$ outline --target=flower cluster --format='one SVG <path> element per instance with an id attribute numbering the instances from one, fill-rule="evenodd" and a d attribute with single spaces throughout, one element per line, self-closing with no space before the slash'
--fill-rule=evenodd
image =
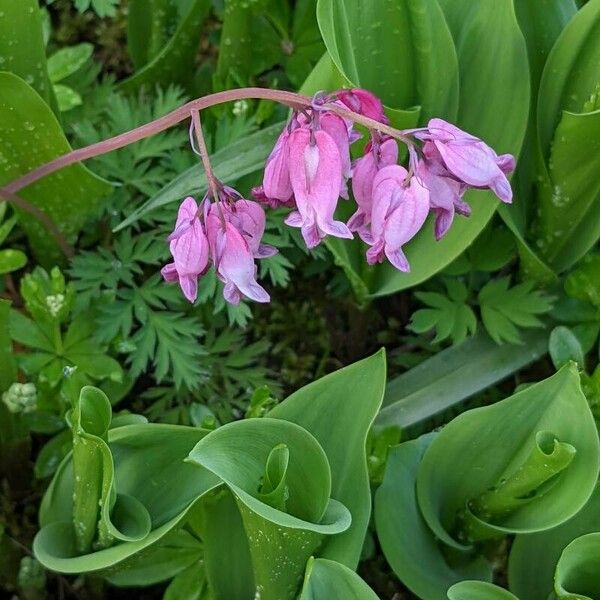
<path id="1" fill-rule="evenodd" d="M 456 213 L 468 216 L 472 210 L 463 198 L 466 190 L 489 188 L 504 202 L 512 202 L 512 191 L 506 175 L 515 168 L 512 155 L 499 155 L 480 139 L 441 119 L 431 119 L 427 127 L 399 132 L 388 127 L 372 128 L 362 156 L 352 163 L 350 148 L 361 136 L 354 130 L 354 116 L 369 119 L 385 126 L 388 122 L 381 101 L 367 90 L 351 89 L 325 96 L 319 93 L 305 110 L 296 111 L 278 139 L 266 163 L 262 185 L 251 192 L 258 203 L 242 198 L 238 192 L 216 181 L 219 197 L 212 204 L 206 196 L 199 207 L 192 198 L 187 198 L 180 207 L 175 230 L 169 238 L 174 262 L 163 268 L 162 273 L 166 281 L 178 281 L 186 297 L 192 302 L 197 296 L 197 280 L 212 263 L 225 286 L 224 295 L 228 302 L 238 303 L 242 295 L 259 302 L 269 302 L 269 294 L 257 283 L 254 259 L 273 255 L 277 250 L 259 243 L 265 229 L 265 213 L 260 204 L 273 208 L 283 206 L 292 209 L 285 221 L 290 227 L 298 227 L 308 248 L 315 248 L 327 235 L 350 240 L 355 232 L 367 245 L 366 260 L 370 265 L 387 260 L 400 271 L 409 272 L 410 266 L 402 248 L 422 229 L 430 211 L 435 215 L 435 236 L 438 241 L 449 229 Z M 346 223 L 334 218 L 339 198 L 349 199 L 348 181 L 358 208 Z M 407 144 L 409 153 L 408 170 L 398 163 L 398 139 Z"/>
<path id="2" fill-rule="evenodd" d="M 216 273 L 224 284 L 224 297 L 229 303 L 238 304 L 242 295 L 258 302 L 270 302 L 269 294 L 256 280 L 257 269 L 253 259 L 271 256 L 278 252 L 275 248 L 261 243 L 266 220 L 263 208 L 255 202 L 244 199 L 234 189 L 220 185 L 218 201 L 211 203 L 206 196 L 199 206 L 192 197 L 186 198 L 180 206 L 175 229 L 169 237 L 170 246 L 173 262 L 166 265 L 160 272 L 167 282 L 178 282 L 185 296 L 191 303 L 197 298 L 198 278 L 205 274 L 211 264 L 215 267 Z"/>

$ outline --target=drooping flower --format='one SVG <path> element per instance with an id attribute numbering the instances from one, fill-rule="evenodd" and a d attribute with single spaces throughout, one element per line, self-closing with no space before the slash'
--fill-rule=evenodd
<path id="1" fill-rule="evenodd" d="M 166 265 L 161 271 L 163 278 L 168 282 L 178 282 L 184 295 L 190 302 L 194 302 L 197 296 L 197 279 L 207 270 L 209 259 L 209 244 L 204 228 L 199 216 L 199 209 L 195 200 L 191 197 L 187 197 L 181 204 L 179 208 L 175 229 L 169 237 L 170 241 L 170 251 L 174 261 Z"/>
<path id="2" fill-rule="evenodd" d="M 257 269 L 252 251 L 247 241 L 234 224 L 223 218 L 212 207 L 206 218 L 206 228 L 212 258 L 218 277 L 225 284 L 223 294 L 226 301 L 233 304 L 239 304 L 242 295 L 261 303 L 269 302 L 270 298 L 265 289 L 256 281 Z"/>
<path id="3" fill-rule="evenodd" d="M 416 175 L 424 186 L 429 190 L 431 207 L 436 215 L 434 229 L 436 240 L 440 240 L 447 232 L 451 226 L 456 212 L 465 216 L 469 216 L 471 212 L 470 206 L 462 199 L 463 195 L 467 188 L 465 185 L 448 176 L 445 169 L 439 169 L 439 164 L 425 160 L 420 160 L 417 164 Z"/>
<path id="4" fill-rule="evenodd" d="M 506 174 L 511 172 L 515 167 L 514 157 L 508 154 L 498 156 L 494 150 L 478 138 L 439 118 L 430 119 L 426 130 L 414 132 L 416 138 L 426 141 L 423 150 L 430 162 L 436 162 L 446 170 L 448 176 L 473 188 L 489 188 L 504 202 L 508 203 L 512 202 L 512 190 Z"/>
<path id="5" fill-rule="evenodd" d="M 288 216 L 285 222 L 292 227 L 300 227 L 307 247 L 314 248 L 327 234 L 342 238 L 352 238 L 352 234 L 345 224 L 333 219 L 339 196 L 342 173 L 342 164 L 338 148 L 335 141 L 327 132 L 320 130 L 314 132 L 304 128 L 298 128 L 290 134 L 290 178 L 296 202 L 297 209 Z"/>
<path id="6" fill-rule="evenodd" d="M 398 157 L 398 149 L 397 142 L 390 137 L 379 143 L 369 142 L 365 149 L 365 154 L 354 163 L 352 182 L 352 190 L 359 209 L 351 216 L 347 224 L 350 230 L 358 232 L 361 237 L 366 240 L 371 239 L 368 227 L 371 221 L 373 182 L 378 171 L 385 166 L 396 164 Z"/>
<path id="7" fill-rule="evenodd" d="M 278 203 L 288 203 L 293 194 L 289 173 L 289 138 L 290 134 L 287 128 L 284 128 L 266 162 L 263 180 L 262 191 L 266 197 L 271 201 L 275 201 Z"/>
<path id="8" fill-rule="evenodd" d="M 342 118 L 330 112 L 324 112 L 320 115 L 319 122 L 321 129 L 329 134 L 336 144 L 341 162 L 341 174 L 339 195 L 348 200 L 347 180 L 351 177 L 352 173 L 350 151 L 350 141 L 348 129 Z"/>
<path id="9" fill-rule="evenodd" d="M 266 218 L 264 209 L 257 203 L 243 198 L 231 203 L 220 202 L 220 209 L 226 220 L 228 221 L 240 232 L 247 243 L 254 258 L 266 258 L 274 255 L 278 252 L 275 247 L 262 243 L 262 238 L 264 234 L 266 223 Z M 216 204 L 211 205 L 211 212 L 219 210 Z"/>
<path id="10" fill-rule="evenodd" d="M 410 271 L 410 265 L 401 247 L 415 236 L 425 222 L 429 209 L 429 191 L 413 176 L 407 184 L 408 173 L 403 167 L 394 164 L 382 168 L 375 177 L 373 184 L 373 206 L 371 216 L 372 245 L 367 252 L 367 263 L 372 264 L 384 261 L 385 256 L 395 268 L 405 272 Z"/>
<path id="11" fill-rule="evenodd" d="M 383 104 L 379 98 L 367 90 L 358 88 L 340 90 L 337 94 L 337 98 L 346 106 L 351 110 L 385 124 L 390 123 L 384 112 Z"/>

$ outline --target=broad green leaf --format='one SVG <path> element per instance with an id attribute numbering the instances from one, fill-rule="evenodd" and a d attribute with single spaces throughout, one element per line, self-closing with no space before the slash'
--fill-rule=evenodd
<path id="1" fill-rule="evenodd" d="M 210 157 L 215 175 L 221 180 L 231 184 L 233 180 L 261 169 L 265 161 L 272 149 L 279 134 L 286 123 L 279 123 L 244 138 L 218 151 Z M 149 212 L 159 207 L 172 202 L 180 201 L 188 194 L 203 194 L 206 190 L 206 177 L 202 167 L 198 165 L 189 169 L 177 177 L 156 195 L 148 200 L 143 206 L 136 210 L 114 230 L 118 231 L 130 225 Z"/>
<path id="2" fill-rule="evenodd" d="M 0 275 L 18 270 L 25 266 L 27 263 L 27 258 L 26 254 L 19 250 L 13 249 L 0 250 Z"/>
<path id="3" fill-rule="evenodd" d="M 38 94 L 20 78 L 8 73 L 0 73 L 0 186 L 61 155 L 68 153 L 71 149 L 54 115 Z M 110 190 L 109 186 L 80 164 L 75 164 L 48 176 L 20 191 L 19 195 L 40 208 L 52 219 L 67 239 L 72 241 L 80 231 L 89 216 L 95 212 L 102 197 Z M 27 234 L 32 251 L 42 265 L 51 266 L 62 256 L 54 240 L 39 222 L 26 212 L 16 208 L 19 218 L 19 222 Z"/>
<path id="4" fill-rule="evenodd" d="M 378 95 L 386 105 L 395 108 L 404 108 L 416 105 L 422 105 L 424 121 L 436 115 L 453 120 L 456 113 L 458 100 L 458 64 L 453 41 L 437 0 L 410 0 L 377 2 L 368 0 L 359 3 L 340 0 L 318 0 L 317 15 L 322 35 L 331 58 L 339 70 L 353 85 L 366 88 Z"/>
<path id="5" fill-rule="evenodd" d="M 331 496 L 347 507 L 352 515 L 352 526 L 344 533 L 328 539 L 319 552 L 321 557 L 337 561 L 353 569 L 357 566 L 370 515 L 371 503 L 365 447 L 367 433 L 380 407 L 385 383 L 385 353 L 381 351 L 376 354 L 342 369 L 308 385 L 293 394 L 269 412 L 268 416 L 293 422 L 303 427 L 315 437 L 325 451 L 331 470 L 332 491 Z"/>
<path id="6" fill-rule="evenodd" d="M 600 531 L 600 488 L 596 487 L 595 491 L 585 506 L 571 519 L 559 526 L 544 532 L 516 536 L 511 549 L 508 572 L 510 589 L 522 600 L 547 600 L 553 589 L 553 584 L 556 566 L 563 551 L 571 542 L 580 536 L 590 533 Z"/>
<path id="7" fill-rule="evenodd" d="M 210 0 L 192 0 L 186 4 L 187 11 L 180 16 L 180 20 L 174 34 L 158 54 L 133 75 L 119 84 L 120 89 L 130 93 L 144 86 L 154 86 L 158 84 L 164 87 L 170 84 L 180 84 L 185 87 L 191 81 L 196 51 L 202 31 L 202 24 L 207 15 L 211 5 Z"/>
<path id="8" fill-rule="evenodd" d="M 433 356 L 412 369 L 388 382 L 382 408 L 374 424 L 378 428 L 395 425 L 405 429 L 416 425 L 462 402 L 477 393 L 503 380 L 545 354 L 548 346 L 548 331 L 534 331 L 523 334 L 523 344 L 518 346 L 506 344 L 498 347 L 483 331 L 459 345 L 449 348 Z"/>
<path id="9" fill-rule="evenodd" d="M 600 596 L 600 572 L 598 568 L 600 561 L 600 531 L 579 537 L 569 544 L 564 550 L 558 562 L 555 577 L 555 592 L 559 600 L 594 600 Z"/>
<path id="10" fill-rule="evenodd" d="M 43 350 L 51 353 L 55 353 L 55 347 L 52 339 L 36 323 L 21 313 L 13 310 L 10 319 L 10 334 L 13 340 L 31 348 Z"/>
<path id="11" fill-rule="evenodd" d="M 377 600 L 377 596 L 361 578 L 347 567 L 339 563 L 321 558 L 311 558 L 307 564 L 304 584 L 298 600 L 329 600 L 335 598 L 342 598 L 346 600 Z"/>
<path id="12" fill-rule="evenodd" d="M 540 145 L 545 158 L 549 158 L 552 140 L 556 138 L 555 133 L 563 111 L 574 113 L 584 112 L 584 105 L 594 92 L 598 82 L 597 57 L 600 46 L 600 0 L 591 0 L 571 19 L 558 38 L 546 62 L 540 83 L 537 120 Z"/>
<path id="13" fill-rule="evenodd" d="M 50 56 L 47 63 L 48 70 L 48 74 L 52 83 L 57 83 L 78 71 L 91 57 L 93 52 L 93 45 L 89 43 L 82 43 L 77 45 L 63 48 L 59 50 Z"/>
<path id="14" fill-rule="evenodd" d="M 256 587 L 265 600 L 295 598 L 307 560 L 322 542 L 323 536 L 343 532 L 350 524 L 350 514 L 338 501 L 330 499 L 331 475 L 325 452 L 310 433 L 296 424 L 279 419 L 263 418 L 235 422 L 222 426 L 200 441 L 190 454 L 189 460 L 201 465 L 223 480 L 235 496 L 247 534 Z M 275 470 L 285 489 L 283 502 L 277 502 L 277 506 L 270 506 L 261 490 L 272 479 Z M 284 443 L 290 458 L 273 470 L 273 450 L 280 448 Z"/>
<path id="15" fill-rule="evenodd" d="M 41 15 L 38 0 L 0 0 L 0 71 L 10 72 L 26 81 L 56 113 L 56 103 L 46 67 L 45 44 L 43 38 Z M 0 83 L 0 94 L 4 93 L 4 84 Z"/>
<path id="16" fill-rule="evenodd" d="M 593 112 L 575 113 L 564 111 L 555 134 L 551 152 L 549 173 L 554 187 L 540 196 L 540 238 L 538 242 L 544 255 L 557 272 L 566 270 L 579 260 L 600 239 L 600 221 L 597 217 L 600 212 L 600 183 L 597 176 L 600 166 L 600 109 Z M 600 10 L 598 10 L 598 34 L 600 37 Z"/>
<path id="17" fill-rule="evenodd" d="M 184 520 L 196 500 L 220 484 L 219 480 L 204 469 L 187 464 L 183 461 L 195 445 L 208 432 L 198 428 L 156 424 L 134 424 L 108 430 L 108 444 L 114 467 L 113 482 L 120 496 L 131 498 L 149 514 L 152 528 L 149 534 L 141 540 L 116 542 L 112 546 L 80 556 L 76 551 L 74 530 L 72 525 L 74 480 L 72 455 L 68 455 L 59 468 L 43 499 L 40 511 L 41 530 L 34 540 L 34 552 L 39 561 L 49 569 L 67 573 L 78 573 L 103 570 L 116 565 L 149 547 L 171 531 Z M 130 527 L 138 515 L 134 514 L 117 523 L 123 528 Z M 124 518 L 128 515 L 123 514 L 112 516 Z"/>
<path id="18" fill-rule="evenodd" d="M 525 134 L 529 104 L 529 84 L 525 43 L 515 18 L 512 0 L 474 3 L 470 0 L 439 0 L 452 33 L 458 56 L 460 94 L 456 122 L 458 126 L 480 137 L 499 153 L 509 152 L 518 155 Z M 457 218 L 448 234 L 439 242 L 434 241 L 432 221 L 428 221 L 419 235 L 407 245 L 406 253 L 411 265 L 411 273 L 401 273 L 386 263 L 374 270 L 374 279 L 370 287 L 372 296 L 381 296 L 411 287 L 427 279 L 453 261 L 482 231 L 498 206 L 498 200 L 491 192 L 471 191 L 465 197 L 474 210 L 469 218 Z"/>
<path id="19" fill-rule="evenodd" d="M 0 363 L 3 367 L 0 371 L 0 393 L 9 388 L 11 384 L 16 382 L 17 371 L 16 362 L 13 352 L 10 331 L 10 322 L 11 316 L 10 305 L 10 301 L 4 299 L 0 299 Z"/>
<path id="20" fill-rule="evenodd" d="M 233 598 L 251 598 L 255 591 L 254 576 L 250 551 L 247 535 L 238 506 L 232 493 L 225 487 L 207 495 L 199 506 L 200 524 L 198 528 L 205 548 L 205 564 L 206 574 L 214 600 L 229 600 Z"/>
<path id="21" fill-rule="evenodd" d="M 198 563 L 203 557 L 203 545 L 194 535 L 183 529 L 174 529 L 155 544 L 140 552 L 113 568 L 103 572 L 102 576 L 115 586 L 146 586 L 170 579 L 193 565 L 196 569 L 200 570 Z"/>
<path id="22" fill-rule="evenodd" d="M 467 554 L 454 556 L 456 564 L 450 565 L 446 559 L 441 546 L 421 516 L 415 490 L 417 474 L 423 455 L 434 439 L 435 434 L 429 434 L 412 441 L 406 442 L 392 449 L 389 456 L 383 483 L 378 489 L 375 496 L 375 519 L 377 534 L 387 561 L 400 580 L 415 594 L 424 600 L 445 600 L 447 587 L 466 578 L 491 579 L 491 569 L 484 559 Z"/>
<path id="23" fill-rule="evenodd" d="M 597 430 L 586 399 L 581 390 L 578 372 L 574 364 L 568 364 L 552 377 L 531 386 L 496 404 L 468 411 L 456 418 L 441 431 L 426 452 L 419 470 L 417 482 L 418 501 L 425 519 L 432 530 L 445 544 L 461 549 L 473 538 L 493 537 L 508 533 L 530 533 L 556 527 L 576 514 L 587 502 L 595 486 L 600 466 L 600 450 Z M 498 496 L 517 487 L 520 491 L 513 500 L 508 496 L 505 511 L 493 511 L 488 515 L 484 500 L 491 494 Z M 545 473 L 557 460 L 555 471 Z M 571 458 L 562 460 L 563 452 L 567 452 Z M 463 513 L 464 523 L 459 517 Z"/>
<path id="24" fill-rule="evenodd" d="M 507 590 L 488 582 L 466 580 L 455 584 L 448 590 L 447 594 L 448 600 L 520 600 Z"/>
<path id="25" fill-rule="evenodd" d="M 517 169 L 513 181 L 515 200 L 511 206 L 501 206 L 499 213 L 515 233 L 518 239 L 524 267 L 531 266 L 536 278 L 544 277 L 544 266 L 533 251 L 522 238 L 526 231 L 528 222 L 533 215 L 533 203 L 538 172 L 544 160 L 540 151 L 537 133 L 537 107 L 539 83 L 546 60 L 557 38 L 567 23 L 577 11 L 575 3 L 570 0 L 519 0 L 515 4 L 516 15 L 527 45 L 530 72 L 531 90 L 530 110 L 527 134 L 517 165 Z"/>
<path id="26" fill-rule="evenodd" d="M 208 600 L 212 600 L 213 596 L 209 596 L 207 591 L 206 576 L 204 566 L 202 562 L 196 561 L 175 577 L 168 586 L 162 600 L 200 600 L 204 599 Z"/>
<path id="27" fill-rule="evenodd" d="M 72 461 L 74 477 L 73 496 L 73 520 L 77 551 L 82 554 L 90 551 L 93 543 L 98 547 L 103 548 L 110 544 L 114 538 L 126 541 L 138 541 L 147 536 L 150 530 L 150 516 L 142 504 L 128 496 L 116 496 L 112 455 L 107 443 L 107 435 L 112 416 L 111 405 L 105 394 L 96 388 L 87 386 L 82 389 L 77 403 L 69 414 L 73 435 Z M 124 523 L 114 522 L 119 510 L 124 510 L 130 518 Z"/>

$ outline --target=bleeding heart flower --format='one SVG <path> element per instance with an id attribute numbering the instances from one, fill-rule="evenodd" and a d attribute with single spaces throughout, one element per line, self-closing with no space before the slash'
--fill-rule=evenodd
<path id="1" fill-rule="evenodd" d="M 232 304 L 239 304 L 242 295 L 258 302 L 265 303 L 270 301 L 269 293 L 256 281 L 257 270 L 252 252 L 246 239 L 231 222 L 222 219 L 218 212 L 212 208 L 206 219 L 206 228 L 212 258 L 219 278 L 225 284 L 223 294 L 226 301 Z"/>
<path id="2" fill-rule="evenodd" d="M 398 165 L 391 165 L 382 168 L 375 177 L 373 184 L 373 206 L 371 216 L 372 247 L 367 251 L 367 260 L 369 264 L 381 263 L 386 256 L 393 266 L 402 271 L 406 272 L 410 271 L 410 265 L 401 247 L 415 236 L 425 222 L 429 209 L 429 193 L 427 188 L 423 187 L 416 177 L 411 177 L 410 182 L 406 186 L 407 170 Z"/>
<path id="3" fill-rule="evenodd" d="M 289 201 L 293 194 L 289 173 L 289 133 L 286 127 L 279 137 L 274 148 L 268 158 L 265 167 L 262 190 L 267 198 L 282 203 L 290 202 Z"/>
<path id="4" fill-rule="evenodd" d="M 489 188 L 504 202 L 508 203 L 512 202 L 512 191 L 506 175 L 515 168 L 515 158 L 508 154 L 498 156 L 494 150 L 478 138 L 441 119 L 436 118 L 430 120 L 426 129 L 414 133 L 416 138 L 426 141 L 423 151 L 431 162 L 437 162 L 447 171 L 447 175 L 470 187 L 479 188 Z"/>
<path id="5" fill-rule="evenodd" d="M 258 203 L 245 199 L 241 199 L 230 203 L 222 202 L 218 205 L 212 204 L 210 211 L 217 213 L 220 209 L 226 220 L 236 227 L 246 241 L 254 258 L 266 258 L 275 255 L 278 251 L 275 247 L 260 243 L 265 230 L 266 218 L 264 210 Z"/>
<path id="6" fill-rule="evenodd" d="M 398 149 L 397 142 L 393 139 L 389 138 L 378 144 L 369 143 L 363 156 L 355 162 L 352 179 L 352 188 L 354 197 L 358 205 L 358 209 L 350 218 L 348 222 L 348 229 L 358 232 L 362 239 L 366 241 L 370 240 L 370 232 L 368 226 L 370 224 L 373 199 L 372 195 L 374 178 L 380 169 L 386 166 L 396 164 L 398 157 Z"/>
<path id="7" fill-rule="evenodd" d="M 351 177 L 352 173 L 350 151 L 350 141 L 347 126 L 342 118 L 330 112 L 325 112 L 320 115 L 319 122 L 320 127 L 323 131 L 327 132 L 336 143 L 341 161 L 342 171 L 341 175 L 339 195 L 348 200 L 347 180 Z"/>
<path id="8" fill-rule="evenodd" d="M 303 237 L 308 247 L 313 248 L 328 234 L 338 237 L 352 239 L 352 234 L 345 224 L 333 219 L 339 195 L 342 172 L 342 164 L 338 148 L 332 137 L 326 132 L 321 130 L 312 132 L 304 128 L 298 128 L 290 134 L 290 178 L 298 210 L 291 213 L 285 221 L 288 225 L 301 228 Z"/>
<path id="9" fill-rule="evenodd" d="M 178 282 L 184 295 L 190 302 L 194 302 L 197 296 L 197 278 L 207 270 L 209 258 L 209 244 L 201 221 L 199 217 L 199 209 L 196 202 L 192 197 L 188 197 L 180 204 L 175 229 L 169 237 L 170 241 L 170 251 L 173 257 L 173 262 L 166 265 L 161 271 L 163 278 L 169 282 Z"/>

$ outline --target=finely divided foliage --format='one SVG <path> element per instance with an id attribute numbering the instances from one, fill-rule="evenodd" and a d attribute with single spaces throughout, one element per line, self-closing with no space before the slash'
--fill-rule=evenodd
<path id="1" fill-rule="evenodd" d="M 121 594 L 175 600 L 600 600 L 600 229 L 598 171 L 600 120 L 600 0 L 127 0 L 0 0 L 0 588 L 2 597 L 112 598 Z"/>

